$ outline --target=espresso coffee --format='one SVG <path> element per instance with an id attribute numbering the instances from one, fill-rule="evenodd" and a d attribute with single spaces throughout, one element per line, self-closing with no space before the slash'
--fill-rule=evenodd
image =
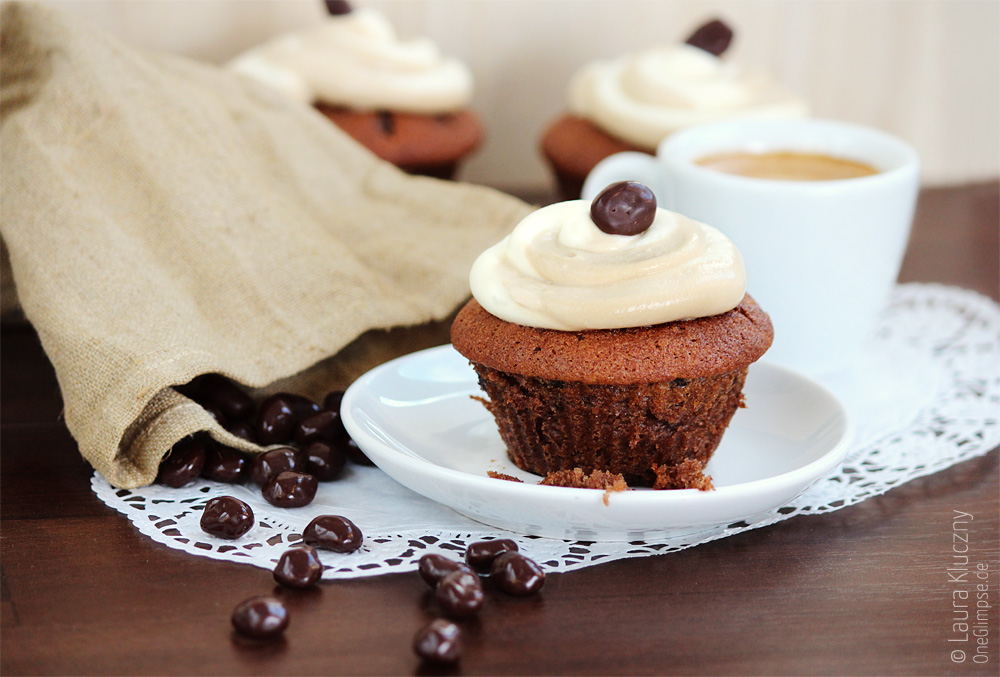
<path id="1" fill-rule="evenodd" d="M 697 160 L 695 164 L 721 172 L 753 178 L 800 181 L 821 181 L 838 180 L 870 176 L 879 173 L 877 169 L 865 163 L 826 155 L 782 151 L 778 152 L 758 153 L 740 152 L 712 155 Z"/>

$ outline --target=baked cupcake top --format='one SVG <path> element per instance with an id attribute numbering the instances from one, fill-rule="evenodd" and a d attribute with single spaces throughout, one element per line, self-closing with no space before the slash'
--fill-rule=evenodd
<path id="1" fill-rule="evenodd" d="M 515 227 L 511 234 L 479 256 L 471 268 L 470 285 L 474 297 L 488 312 L 501 319 L 518 325 L 565 331 L 574 331 L 639 327 L 720 314 L 735 308 L 747 292 L 743 258 L 731 240 L 714 228 L 656 206 L 655 198 L 648 188 L 632 181 L 611 186 L 593 201 L 575 200 L 553 204 L 531 213 Z"/>
<path id="2" fill-rule="evenodd" d="M 632 181 L 609 185 L 592 203 L 578 200 L 554 204 L 529 214 L 508 237 L 482 254 L 473 265 L 470 280 L 474 297 L 458 314 L 450 332 L 455 350 L 478 364 L 531 377 L 598 384 L 630 384 L 712 376 L 742 369 L 765 353 L 773 339 L 771 320 L 745 291 L 743 259 L 731 241 L 715 229 L 657 207 L 655 197 L 646 186 Z"/>
<path id="3" fill-rule="evenodd" d="M 569 108 L 571 112 L 590 121 L 611 135 L 640 147 L 655 149 L 663 138 L 682 128 L 737 117 L 800 117 L 808 114 L 806 105 L 764 73 L 741 67 L 723 59 L 721 54 L 728 45 L 731 32 L 720 47 L 695 38 L 710 26 L 725 26 L 717 21 L 698 29 L 684 45 L 656 46 L 614 59 L 593 62 L 582 67 L 571 79 L 569 89 Z"/>
<path id="4" fill-rule="evenodd" d="M 347 107 L 358 110 L 388 110 L 432 115 L 456 111 L 469 105 L 472 92 L 472 76 L 468 68 L 456 59 L 444 57 L 436 45 L 427 38 L 400 40 L 385 16 L 372 8 L 361 8 L 326 17 L 322 23 L 276 37 L 242 54 L 229 63 L 230 68 L 260 81 L 300 101 Z"/>
<path id="5" fill-rule="evenodd" d="M 473 298 L 458 313 L 451 329 L 452 344 L 458 352 L 472 361 L 500 371 L 556 381 L 575 381 L 584 383 L 626 385 L 713 376 L 740 370 L 761 357 L 771 345 L 774 331 L 768 316 L 748 294 L 736 308 L 719 315 L 646 327 L 597 331 L 568 332 L 528 327 L 504 321 L 489 313 Z"/>

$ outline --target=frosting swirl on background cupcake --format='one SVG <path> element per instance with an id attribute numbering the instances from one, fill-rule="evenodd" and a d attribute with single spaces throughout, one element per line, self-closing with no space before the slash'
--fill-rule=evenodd
<path id="1" fill-rule="evenodd" d="M 293 98 L 309 103 L 317 102 L 360 110 L 388 110 L 426 114 L 451 112 L 468 106 L 472 93 L 472 77 L 468 68 L 456 59 L 443 57 L 435 44 L 426 38 L 401 41 L 384 15 L 370 8 L 361 8 L 346 14 L 327 17 L 322 24 L 275 38 L 240 55 L 229 64 L 230 68 L 261 81 Z"/>
<path id="2" fill-rule="evenodd" d="M 590 201 L 575 200 L 551 205 L 530 213 L 507 238 L 482 253 L 473 265 L 469 278 L 473 296 L 488 312 L 504 320 L 526 326 L 569 331 L 638 327 L 719 314 L 735 308 L 745 296 L 746 284 L 743 258 L 733 243 L 718 230 L 669 211 L 658 208 L 651 227 L 637 236 L 602 233 L 590 218 Z"/>
<path id="3" fill-rule="evenodd" d="M 670 47 L 657 47 L 615 59 L 588 64 L 575 74 L 570 83 L 569 108 L 574 114 L 588 119 L 612 135 L 639 146 L 654 149 L 663 138 L 682 128 L 735 117 L 800 117 L 807 114 L 806 105 L 762 73 L 744 70 L 694 46 L 683 44 Z"/>

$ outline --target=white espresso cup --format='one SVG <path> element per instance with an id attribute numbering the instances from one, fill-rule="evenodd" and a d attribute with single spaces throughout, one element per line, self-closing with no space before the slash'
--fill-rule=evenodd
<path id="1" fill-rule="evenodd" d="M 704 125 L 672 134 L 661 142 L 656 156 L 633 152 L 614 154 L 597 165 L 585 181 L 582 198 L 592 199 L 611 183 L 632 179 L 646 184 L 655 192 L 659 205 L 721 230 L 734 241 L 745 259 L 748 291 L 771 317 L 775 332 L 774 343 L 765 358 L 816 377 L 842 371 L 856 358 L 894 287 L 909 236 L 919 185 L 919 159 L 912 147 L 893 136 L 871 128 L 829 120 L 807 119 L 799 120 L 742 120 Z M 730 174 L 695 163 L 714 154 L 782 152 L 817 154 L 865 163 L 878 171 L 874 175 L 836 180 L 771 180 Z"/>

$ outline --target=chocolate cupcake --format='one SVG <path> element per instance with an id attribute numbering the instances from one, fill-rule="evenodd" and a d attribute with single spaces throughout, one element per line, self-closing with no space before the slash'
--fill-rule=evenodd
<path id="1" fill-rule="evenodd" d="M 714 20 L 698 28 L 682 45 L 659 46 L 611 60 L 589 63 L 573 75 L 569 86 L 568 109 L 553 120 L 541 136 L 540 150 L 556 177 L 560 195 L 565 200 L 579 198 L 584 180 L 598 162 L 613 153 L 631 151 L 655 154 L 658 144 L 671 133 L 690 126 L 739 117 L 801 117 L 807 113 L 806 105 L 761 73 L 738 68 L 721 57 L 733 38 L 732 32 L 722 21 Z"/>
<path id="2" fill-rule="evenodd" d="M 472 363 L 513 464 L 541 476 L 578 468 L 587 474 L 597 471 L 623 475 L 630 485 L 663 488 L 710 487 L 702 472 L 737 408 L 743 405 L 742 389 L 749 365 L 762 356 L 774 336 L 769 318 L 746 292 L 742 258 L 730 240 L 711 227 L 656 207 L 651 191 L 638 183 L 610 186 L 592 205 L 580 200 L 558 203 L 533 212 L 504 240 L 478 257 L 470 275 L 474 297 L 459 313 L 450 331 L 454 347 Z"/>
<path id="3" fill-rule="evenodd" d="M 469 108 L 472 92 L 472 77 L 468 68 L 457 60 L 443 57 L 433 43 L 426 39 L 401 41 L 384 15 L 371 8 L 352 9 L 347 2 L 327 2 L 330 13 L 321 24 L 293 33 L 279 36 L 237 57 L 229 64 L 232 69 L 263 82 L 293 98 L 313 105 L 320 113 L 382 159 L 410 173 L 451 179 L 460 162 L 480 146 L 484 132 L 478 116 Z"/>

